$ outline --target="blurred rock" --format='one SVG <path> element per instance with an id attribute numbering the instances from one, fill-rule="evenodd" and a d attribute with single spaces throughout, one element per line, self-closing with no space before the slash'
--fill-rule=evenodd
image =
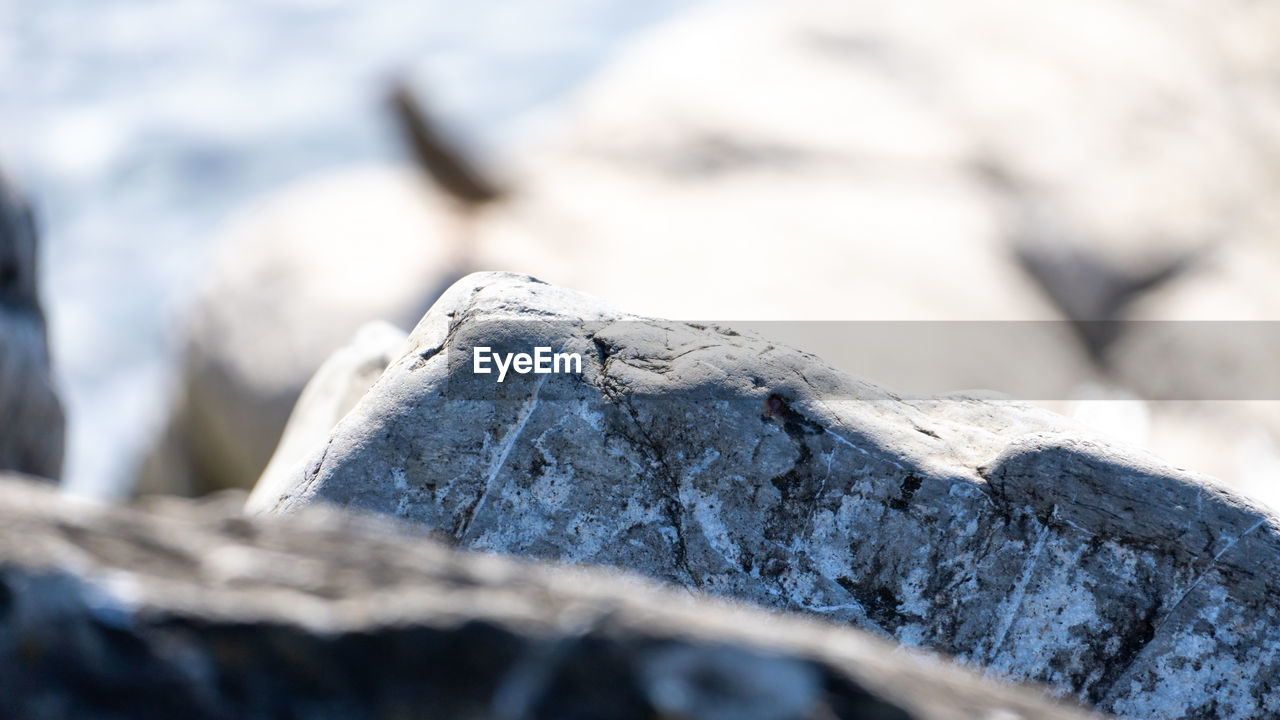
<path id="1" fill-rule="evenodd" d="M 197 495 L 224 487 L 251 487 L 268 463 L 299 393 L 326 358 L 344 344 L 363 323 L 379 319 L 410 327 L 447 285 L 462 274 L 465 228 L 455 225 L 451 212 L 418 175 L 410 169 L 372 168 L 313 179 L 277 196 L 233 223 L 217 246 L 218 254 L 188 320 L 179 395 L 168 430 L 143 466 L 137 492 L 173 492 Z"/>
<path id="2" fill-rule="evenodd" d="M 409 346 L 335 430 L 273 507 L 278 514 L 323 502 L 402 517 L 452 537 L 461 547 L 628 568 L 690 589 L 818 615 L 955 656 L 996 676 L 1039 681 L 1119 715 L 1134 718 L 1263 718 L 1280 712 L 1280 606 L 1280 521 L 1202 477 L 1175 470 L 1139 451 L 1103 444 L 1066 419 L 1021 403 L 959 397 L 909 401 L 840 373 L 810 355 L 730 330 L 624 315 L 587 296 L 510 274 L 476 274 L 454 284 L 411 334 Z M 508 375 L 503 383 L 471 371 L 472 348 L 481 345 L 505 351 L 547 346 L 584 357 L 583 374 Z"/>
<path id="3" fill-rule="evenodd" d="M 44 317 L 39 300 L 37 267 L 38 239 L 30 207 L 14 188 L 0 175 L 0 470 L 11 470 L 57 480 L 61 472 L 64 448 L 64 414 L 52 380 Z"/>
<path id="4" fill-rule="evenodd" d="M 1022 289 L 1026 281 L 1008 264 L 1016 248 L 1072 317 L 1111 312 L 1132 293 L 1160 279 L 1212 242 L 1273 226 L 1280 127 L 1268 25 L 1242 21 L 1247 14 L 1277 14 L 1244 2 L 1215 2 L 1212 11 L 1192 4 L 1096 0 L 1045 7 L 1008 0 L 982 0 L 961 6 L 935 0 L 898 2 L 733 3 L 691 13 L 632 47 L 559 115 L 559 141 L 527 154 L 525 187 L 536 193 L 524 220 L 549 219 L 549 208 L 560 209 L 562 245 L 575 252 L 619 245 L 677 275 L 729 263 L 758 293 L 744 314 L 769 313 L 782 297 L 812 297 L 819 310 L 840 317 L 914 316 L 917 304 L 930 316 L 969 318 L 1051 318 Z M 654 303 L 645 291 L 647 272 L 628 279 L 620 268 L 610 280 L 628 307 L 672 317 L 685 310 L 673 301 Z M 721 241 L 743 250 L 707 263 L 669 263 Z M 522 258 L 519 267 L 560 284 L 594 290 L 588 278 L 545 274 L 534 258 Z M 822 304 L 833 286 L 852 299 L 837 310 Z M 677 282 L 695 302 L 720 290 Z M 605 263 L 582 263 L 581 276 L 610 267 Z M 630 243 L 600 242 L 610 237 L 644 238 Z"/>
<path id="5" fill-rule="evenodd" d="M 1000 199 L 972 168 L 974 149 L 966 129 L 919 101 L 914 90 L 876 59 L 844 46 L 835 34 L 872 22 L 870 9 L 843 5 L 750 3 L 693 13 L 628 50 L 552 119 L 559 124 L 517 158 L 520 194 L 490 218 L 478 265 L 524 272 L 602 296 L 639 312 L 670 317 L 725 320 L 1058 319 L 1063 317 L 1019 267 L 1009 251 Z"/>
<path id="6" fill-rule="evenodd" d="M 531 274 L 550 282 L 597 295 L 636 312 L 663 317 L 710 321 L 981 320 L 1062 320 L 1066 317 L 1017 262 L 1004 192 L 975 168 L 987 155 L 967 125 L 928 100 L 928 92 L 943 93 L 909 71 L 915 52 L 931 64 L 944 64 L 943 51 L 919 36 L 933 26 L 903 21 L 881 28 L 896 5 L 797 3 L 736 3 L 691 13 L 632 47 L 548 120 L 546 129 L 512 160 L 512 185 L 520 191 L 483 218 L 475 266 Z M 1092 379 L 1091 364 L 1073 327 L 1047 325 L 1052 340 L 1026 346 L 1012 385 L 1030 385 L 1049 368 L 1082 380 Z M 884 372 L 866 345 L 839 346 L 840 328 L 827 327 L 822 356 L 840 368 L 880 379 Z M 944 372 L 953 390 L 975 387 L 999 349 L 973 347 L 949 357 Z M 956 38 L 958 51 L 973 45 Z M 942 15 L 965 13 L 939 7 Z"/>
<path id="7" fill-rule="evenodd" d="M 333 428 L 378 379 L 389 363 L 401 354 L 407 337 L 405 332 L 385 322 L 374 322 L 362 326 L 348 344 L 340 348 L 323 363 L 302 391 L 294 407 L 277 448 L 247 502 L 246 509 L 251 512 L 259 511 L 267 500 L 278 496 L 301 469 L 295 466 L 307 459 L 323 446 Z"/>
<path id="8" fill-rule="evenodd" d="M 166 501 L 144 511 L 73 505 L 45 488 L 0 479 L 0 701 L 8 718 L 52 720 L 87 717 L 176 718 L 608 718 L 942 720 L 1085 720 L 1085 713 L 1052 704 L 1031 690 L 992 683 L 945 664 L 912 656 L 856 631 L 700 600 L 604 571 L 532 566 L 489 555 L 457 553 L 379 522 L 314 511 L 290 519 L 248 520 L 226 505 Z"/>

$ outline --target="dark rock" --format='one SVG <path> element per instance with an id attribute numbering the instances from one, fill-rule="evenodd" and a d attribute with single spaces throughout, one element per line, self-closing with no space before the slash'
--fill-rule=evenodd
<path id="1" fill-rule="evenodd" d="M 64 415 L 52 380 L 44 316 L 40 305 L 37 281 L 37 235 L 30 208 L 23 198 L 0 175 L 0 468 L 56 479 L 60 476 L 64 447 Z"/>
<path id="2" fill-rule="evenodd" d="M 985 682 L 966 671 L 907 654 L 856 631 L 700 600 L 604 571 L 532 566 L 493 556 L 458 553 L 379 521 L 313 510 L 288 519 L 245 520 L 233 505 L 171 500 L 144 510 L 71 505 L 46 488 L 0 479 L 0 703 L 7 718 L 456 718 L 612 718 L 941 720 L 1084 720 L 1085 714 L 1052 704 L 1028 690 Z"/>
<path id="3" fill-rule="evenodd" d="M 624 315 L 589 297 L 513 275 L 478 273 L 451 287 L 412 333 L 408 346 L 273 505 L 281 514 L 320 502 L 400 516 L 452 537 L 461 547 L 628 568 L 690 589 L 821 616 L 958 657 L 997 676 L 1039 681 L 1129 718 L 1185 718 L 1212 708 L 1220 718 L 1262 718 L 1280 711 L 1280 526 L 1274 517 L 1200 476 L 1178 471 L 1139 451 L 1105 445 L 1059 416 L 1017 402 L 958 397 L 908 400 L 834 371 L 812 356 L 734 331 Z M 495 376 L 471 374 L 471 347 L 532 350 L 538 344 L 583 355 L 582 375 Z"/>

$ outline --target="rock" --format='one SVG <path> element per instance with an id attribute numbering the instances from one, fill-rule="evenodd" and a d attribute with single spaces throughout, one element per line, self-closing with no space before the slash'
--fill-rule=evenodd
<path id="1" fill-rule="evenodd" d="M 246 503 L 246 509 L 255 513 L 267 499 L 277 497 L 300 469 L 295 467 L 324 445 L 334 426 L 370 388 L 391 361 L 398 357 L 407 338 L 405 332 L 385 322 L 373 322 L 361 327 L 348 345 L 339 349 L 325 361 L 300 394 L 283 432 L 280 443 Z"/>
<path id="2" fill-rule="evenodd" d="M 225 504 L 169 500 L 141 510 L 75 505 L 45 489 L 7 479 L 0 481 L 0 696 L 8 717 L 50 719 L 83 717 L 204 718 L 625 718 L 681 717 L 689 720 L 827 718 L 902 720 L 1085 720 L 1085 713 L 1052 704 L 1032 690 L 990 683 L 965 670 L 905 653 L 857 631 L 703 600 L 603 571 L 528 565 L 489 555 L 459 553 L 385 523 L 314 510 L 289 519 L 249 520 Z"/>
<path id="3" fill-rule="evenodd" d="M 1066 419 L 1021 403 L 961 396 L 907 400 L 834 370 L 813 356 L 726 329 L 628 316 L 586 296 L 509 274 L 477 274 L 452 286 L 412 332 L 408 345 L 274 504 L 273 513 L 290 513 L 318 502 L 394 515 L 442 533 L 465 548 L 620 567 L 694 590 L 820 616 L 954 656 L 995 676 L 1037 681 L 1127 718 L 1263 718 L 1280 712 L 1280 521 L 1201 476 L 1172 469 L 1150 455 L 1100 442 Z M 545 346 L 583 356 L 582 374 L 510 375 L 502 382 L 470 372 L 471 351 L 477 344 L 505 351 Z"/>
<path id="4" fill-rule="evenodd" d="M 343 345 L 363 323 L 380 319 L 406 327 L 416 321 L 444 287 L 463 274 L 459 232 L 440 200 L 412 169 L 370 168 L 340 172 L 302 183 L 235 221 L 217 244 L 218 254 L 189 318 L 178 397 L 169 429 L 140 471 L 139 491 L 200 494 L 221 488 L 251 486 L 265 468 L 303 386 L 328 356 Z"/>
<path id="5" fill-rule="evenodd" d="M 558 126 L 511 159 L 520 194 L 486 218 L 476 265 L 527 272 L 557 284 L 591 292 L 635 311 L 660 316 L 710 320 L 1043 320 L 1063 317 L 1017 264 L 1008 247 L 1000 198 L 972 168 L 973 146 L 963 127 L 918 100 L 918 90 L 878 61 L 842 45 L 843 36 L 873 24 L 881 8 L 811 3 L 741 3 L 688 14 L 624 52 L 555 116 Z"/>
<path id="6" fill-rule="evenodd" d="M 57 480 L 60 476 L 63 458 L 65 425 L 63 411 L 52 380 L 45 323 L 37 286 L 37 235 L 30 208 L 17 191 L 0 176 L 0 470 L 11 470 Z"/>
<path id="7" fill-rule="evenodd" d="M 734 3 L 687 13 L 625 50 L 556 116 L 560 131 L 522 155 L 527 209 L 509 224 L 513 236 L 533 222 L 557 228 L 550 238 L 569 253 L 627 253 L 630 263 L 553 266 L 524 240 L 502 245 L 497 260 L 520 253 L 512 267 L 564 285 L 600 293 L 642 312 L 668 317 L 723 318 L 700 307 L 725 291 L 719 283 L 683 282 L 690 275 L 731 265 L 728 293 L 745 285 L 743 317 L 762 319 L 788 298 L 817 296 L 814 311 L 839 313 L 836 319 L 914 317 L 984 319 L 1050 319 L 1017 264 L 1025 260 L 1069 314 L 1109 313 L 1130 294 L 1180 268 L 1184 260 L 1216 241 L 1274 227 L 1275 159 L 1280 152 L 1280 93 L 1274 92 L 1271 30 L 1280 14 L 1254 3 L 1220 1 L 1209 10 L 1190 4 L 1092 0 L 1046 8 L 1008 0 L 983 0 L 961 6 L 939 0 L 880 3 Z M 652 297 L 650 266 L 677 275 L 681 298 Z M 714 253 L 722 243 L 740 251 Z"/>

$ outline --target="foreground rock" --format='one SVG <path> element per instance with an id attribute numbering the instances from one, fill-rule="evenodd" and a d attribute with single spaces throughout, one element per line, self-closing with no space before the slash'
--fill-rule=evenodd
<path id="1" fill-rule="evenodd" d="M 56 479 L 60 476 L 64 447 L 64 415 L 52 381 L 45 324 L 37 287 L 37 236 L 30 207 L 0 175 L 0 468 Z"/>
<path id="2" fill-rule="evenodd" d="M 320 501 L 401 516 L 453 537 L 462 547 L 629 568 L 688 588 L 821 616 L 950 654 L 1002 676 L 1040 681 L 1127 718 L 1262 718 L 1280 711 L 1280 526 L 1274 518 L 1200 477 L 1172 470 L 1151 457 L 1097 443 L 1059 416 L 1018 403 L 959 398 L 907 400 L 840 374 L 813 357 L 730 331 L 621 315 L 589 297 L 513 275 L 479 273 L 453 286 L 413 331 L 407 353 L 392 364 L 273 507 L 287 513 Z M 469 362 L 476 344 L 509 351 L 542 345 L 582 355 L 582 375 L 472 375 Z"/>
<path id="3" fill-rule="evenodd" d="M 700 601 L 598 571 L 530 567 L 496 557 L 460 554 L 371 522 L 317 512 L 286 520 L 248 522 L 232 507 L 168 503 L 151 512 L 71 506 L 51 491 L 9 479 L 0 483 L 0 703 L 11 718 L 133 717 L 138 718 L 622 718 L 968 720 L 1084 720 L 1084 714 L 1049 704 L 1030 691 L 991 684 L 954 668 L 916 658 L 854 631 Z"/>

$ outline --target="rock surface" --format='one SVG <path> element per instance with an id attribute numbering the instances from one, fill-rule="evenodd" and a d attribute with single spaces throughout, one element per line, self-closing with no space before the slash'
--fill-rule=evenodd
<path id="1" fill-rule="evenodd" d="M 300 392 L 324 360 L 345 343 L 363 323 L 381 319 L 404 327 L 413 324 L 446 286 L 462 274 L 458 233 L 441 201 L 411 168 L 364 168 L 311 179 L 244 214 L 226 230 L 189 319 L 179 395 L 166 436 L 158 442 L 140 473 L 139 491 L 199 494 L 222 488 L 252 486 L 269 461 Z"/>
<path id="2" fill-rule="evenodd" d="M 530 566 L 502 558 L 453 552 L 379 522 L 312 510 L 296 518 L 250 521 L 228 505 L 167 502 L 143 511 L 74 505 L 46 489 L 3 478 L 0 487 L 0 698 L 6 718 L 51 720 L 86 717 L 203 718 L 634 718 L 678 717 L 693 720 L 869 720 L 1086 720 L 1084 713 L 1051 704 L 1032 691 L 984 682 L 969 672 L 911 655 L 858 632 L 710 602 L 600 571 Z"/>
<path id="3" fill-rule="evenodd" d="M 412 332 L 407 353 L 395 361 L 274 505 L 273 512 L 287 513 L 320 502 L 396 515 L 450 536 L 463 547 L 627 568 L 695 590 L 818 615 L 949 654 L 999 676 L 1040 681 L 1126 718 L 1263 718 L 1280 710 L 1280 522 L 1202 477 L 1177 471 L 1142 453 L 1104 445 L 1061 417 L 1020 403 L 959 397 L 909 400 L 843 375 L 809 355 L 727 330 L 623 315 L 587 296 L 506 274 L 477 274 L 454 285 Z M 502 385 L 468 370 L 472 346 L 530 350 L 540 344 L 583 355 L 583 374 L 509 376 Z"/>
<path id="4" fill-rule="evenodd" d="M 11 470 L 54 479 L 60 477 L 64 448 L 65 419 L 52 379 L 44 318 L 39 299 L 37 280 L 37 235 L 30 208 L 22 197 L 0 175 L 0 470 Z"/>
<path id="5" fill-rule="evenodd" d="M 331 430 L 371 387 L 391 361 L 399 357 L 408 334 L 384 321 L 363 325 L 349 343 L 338 350 L 325 361 L 303 390 L 284 429 L 280 443 L 246 503 L 246 511 L 255 512 L 269 499 L 277 496 L 290 482 L 298 464 L 305 461 L 326 442 Z"/>

